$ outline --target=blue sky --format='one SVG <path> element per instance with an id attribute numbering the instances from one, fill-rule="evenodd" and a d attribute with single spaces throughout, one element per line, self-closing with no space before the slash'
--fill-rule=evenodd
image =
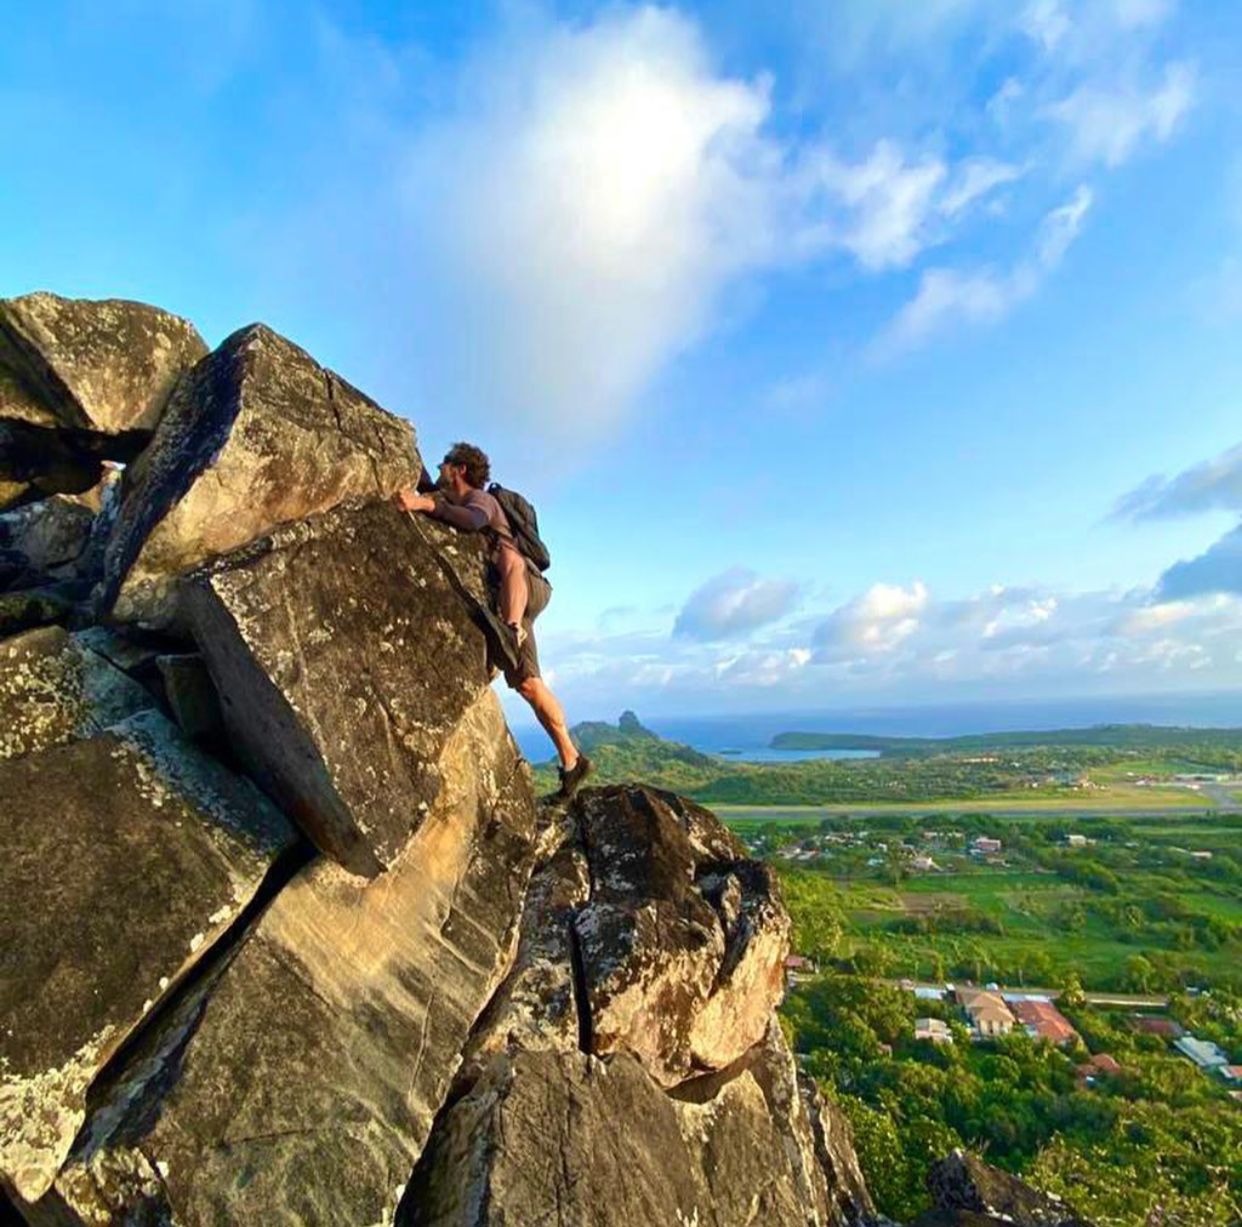
<path id="1" fill-rule="evenodd" d="M 45 288 L 69 295 L 139 297 L 191 317 L 212 343 L 253 319 L 265 319 L 414 424 L 432 459 L 458 437 L 487 446 L 499 477 L 533 497 L 553 550 L 555 598 L 539 627 L 543 659 L 572 716 L 818 708 L 979 699 L 1222 690 L 1242 683 L 1242 345 L 1241 6 L 1155 0 L 718 3 L 707 6 L 198 2 L 13 6 L 0 49 L 0 295 Z"/>

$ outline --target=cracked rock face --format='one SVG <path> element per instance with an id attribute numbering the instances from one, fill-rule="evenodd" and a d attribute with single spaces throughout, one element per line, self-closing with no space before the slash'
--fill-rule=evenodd
<path id="1" fill-rule="evenodd" d="M 14 758 L 96 735 L 105 728 L 156 704 L 144 688 L 61 627 L 43 627 L 0 641 L 0 760 Z"/>
<path id="2" fill-rule="evenodd" d="M 161 626 L 176 624 L 175 580 L 186 571 L 265 536 L 275 528 L 320 513 L 350 499 L 384 499 L 416 481 L 421 468 L 411 425 L 386 411 L 292 343 L 260 324 L 241 329 L 195 366 L 179 384 L 151 444 L 127 474 L 127 493 L 107 549 L 101 603 L 118 620 Z"/>
<path id="3" fill-rule="evenodd" d="M 73 300 L 41 292 L 0 301 L 0 417 L 42 426 L 84 428 L 109 434 L 154 428 L 180 375 L 208 351 L 193 325 L 175 315 L 144 304 L 121 300 Z"/>
<path id="4" fill-rule="evenodd" d="M 455 537 L 450 530 L 402 514 L 387 502 L 341 508 L 279 531 L 260 545 L 211 567 L 187 585 L 186 607 L 222 704 L 226 727 L 254 773 L 324 852 L 355 872 L 371 877 L 402 855 L 407 839 L 429 815 L 441 785 L 438 761 L 458 722 L 489 684 L 485 642 L 445 571 L 436 543 L 472 567 L 482 581 L 483 540 Z"/>
<path id="5" fill-rule="evenodd" d="M 95 736 L 0 762 L 0 796 L 4 797 L 5 856 L 0 859 L 0 927 L 5 935 L 0 970 L 0 1179 L 28 1202 L 47 1191 L 84 1118 L 87 1090 L 105 1063 L 150 1011 L 206 952 L 253 895 L 279 852 L 292 840 L 292 830 L 255 788 L 190 749 L 162 717 L 147 710 Z M 39 654 L 27 652 L 37 670 Z"/>
<path id="6" fill-rule="evenodd" d="M 634 1060 L 624 1055 L 605 1061 L 578 1052 L 522 1051 L 495 1057 L 469 1094 L 453 1106 L 437 1129 L 432 1146 L 416 1172 L 396 1220 L 400 1227 L 499 1227 L 503 1224 L 543 1227 L 589 1223 L 596 1227 L 626 1227 L 652 1223 L 707 1226 L 696 1213 L 700 1198 L 690 1154 L 681 1135 L 673 1105 Z"/>
<path id="7" fill-rule="evenodd" d="M 830 1198 L 797 1091 L 792 1059 L 774 1025 L 770 1034 L 730 1069 L 693 1082 L 672 1095 L 661 1090 L 637 1061 L 624 1053 L 601 1059 L 581 1053 L 526 1050 L 495 1054 L 466 1094 L 447 1111 L 412 1181 L 397 1219 L 405 1227 L 422 1227 L 587 1224 L 600 1227 L 627 1227 L 639 1223 L 695 1224 L 699 1227 L 746 1227 L 755 1223 L 824 1227 L 853 1223 Z"/>
<path id="8" fill-rule="evenodd" d="M 496 1054 L 545 1050 L 567 1052 L 578 1050 L 584 1039 L 577 995 L 572 929 L 574 912 L 589 898 L 590 884 L 585 855 L 572 841 L 565 842 L 533 876 L 527 893 L 516 954 L 511 971 L 492 999 L 467 1045 L 460 1085 L 471 1084 Z"/>
<path id="9" fill-rule="evenodd" d="M 783 964 L 789 948 L 790 924 L 770 867 L 748 859 L 742 846 L 710 812 L 683 799 L 650 788 L 620 786 L 584 792 L 575 809 L 592 879 L 590 897 L 573 922 L 590 1016 L 591 1048 L 599 1054 L 624 1050 L 636 1056 L 661 1086 L 673 1086 L 696 1073 L 725 1067 L 762 1038 L 783 992 Z"/>
<path id="10" fill-rule="evenodd" d="M 387 873 L 370 882 L 318 858 L 284 887 L 222 969 L 182 1004 L 109 1084 L 43 1210 L 49 1223 L 175 1222 L 186 1227 L 215 1227 L 221 1223 L 356 1224 L 388 1223 L 446 1096 L 470 1029 L 509 965 L 533 849 L 534 803 L 495 696 L 487 691 L 462 718 L 439 758 L 442 784 L 431 813 Z"/>

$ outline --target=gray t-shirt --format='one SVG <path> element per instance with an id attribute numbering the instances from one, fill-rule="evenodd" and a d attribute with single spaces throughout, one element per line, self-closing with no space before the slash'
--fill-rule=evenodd
<path id="1" fill-rule="evenodd" d="M 451 502 L 442 493 L 438 495 L 434 517 L 465 531 L 480 531 L 486 528 L 493 530 L 496 535 L 496 550 L 510 549 L 520 554 L 514 541 L 511 528 L 503 510 L 496 498 L 483 490 L 471 489 L 460 503 Z"/>

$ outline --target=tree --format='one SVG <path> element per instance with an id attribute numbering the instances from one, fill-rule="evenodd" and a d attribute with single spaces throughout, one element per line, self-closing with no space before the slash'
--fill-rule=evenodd
<path id="1" fill-rule="evenodd" d="M 1123 965 L 1123 980 L 1127 987 L 1137 992 L 1151 992 L 1155 979 L 1155 968 L 1149 960 L 1140 954 L 1128 956 Z"/>
<path id="2" fill-rule="evenodd" d="M 1066 1008 L 1075 1009 L 1080 1008 L 1086 1004 L 1086 997 L 1079 975 L 1075 972 L 1070 972 L 1064 982 L 1061 990 L 1060 999 Z"/>

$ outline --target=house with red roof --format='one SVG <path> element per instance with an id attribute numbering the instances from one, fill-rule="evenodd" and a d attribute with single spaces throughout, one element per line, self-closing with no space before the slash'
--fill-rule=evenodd
<path id="1" fill-rule="evenodd" d="M 1122 1067 L 1110 1054 L 1100 1053 L 1092 1056 L 1089 1060 L 1078 1065 L 1076 1070 L 1077 1084 L 1081 1088 L 1093 1086 L 1100 1076 L 1116 1076 L 1122 1072 Z"/>
<path id="2" fill-rule="evenodd" d="M 1077 1032 L 1051 1001 L 1032 999 L 1012 1001 L 1009 1006 L 1016 1019 L 1032 1038 L 1044 1039 L 1055 1045 L 1063 1045 L 1078 1040 Z"/>

